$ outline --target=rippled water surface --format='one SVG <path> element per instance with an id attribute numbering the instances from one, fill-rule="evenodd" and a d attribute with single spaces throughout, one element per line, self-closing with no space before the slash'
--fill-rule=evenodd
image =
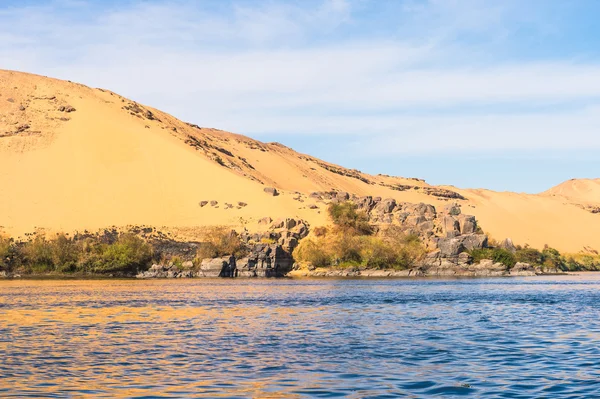
<path id="1" fill-rule="evenodd" d="M 66 281 L 0 281 L 0 397 L 205 397 L 310 398 L 314 397 L 387 398 L 402 397 L 571 398 L 600 397 L 600 275 L 593 274 L 575 276 L 466 280 L 306 280 Z"/>

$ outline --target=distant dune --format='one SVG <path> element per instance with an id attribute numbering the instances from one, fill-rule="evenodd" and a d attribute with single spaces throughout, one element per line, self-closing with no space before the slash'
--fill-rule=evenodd
<path id="1" fill-rule="evenodd" d="M 253 228 L 263 216 L 303 218 L 315 226 L 327 223 L 323 204 L 310 197 L 311 192 L 334 190 L 439 206 L 454 201 L 460 203 L 467 213 L 475 215 L 486 232 L 496 239 L 512 238 L 515 243 L 542 247 L 547 244 L 566 252 L 575 252 L 587 247 L 600 249 L 600 214 L 595 212 L 600 203 L 600 180 L 571 180 L 538 195 L 459 189 L 450 186 L 436 187 L 416 179 L 367 174 L 337 166 L 297 152 L 278 143 L 263 143 L 243 136 L 188 124 L 158 110 L 139 104 L 106 90 L 90 88 L 79 84 L 18 72 L 0 70 L 0 225 L 8 234 L 19 235 L 41 228 L 57 231 L 93 230 L 111 226 L 143 225 L 181 229 L 193 232 L 195 227 L 220 224 Z M 281 194 L 274 196 L 264 191 L 268 187 L 276 188 Z"/>

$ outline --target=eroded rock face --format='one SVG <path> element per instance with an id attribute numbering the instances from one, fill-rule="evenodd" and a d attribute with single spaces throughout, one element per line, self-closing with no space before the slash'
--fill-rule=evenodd
<path id="1" fill-rule="evenodd" d="M 199 270 L 197 273 L 197 277 L 210 277 L 214 278 L 223 276 L 221 275 L 229 265 L 229 257 L 220 257 L 222 258 L 204 259 L 202 261 Z"/>
<path id="2" fill-rule="evenodd" d="M 459 238 L 465 249 L 469 251 L 476 249 L 488 248 L 488 237 L 484 234 L 466 234 L 459 237 Z"/>
<path id="3" fill-rule="evenodd" d="M 444 238 L 438 240 L 438 247 L 440 251 L 440 255 L 443 257 L 449 257 L 458 256 L 462 252 L 466 250 L 462 242 L 459 238 L 454 237 L 452 238 Z"/>
<path id="4" fill-rule="evenodd" d="M 234 277 L 280 277 L 284 276 L 291 271 L 294 263 L 291 253 L 287 251 L 280 245 L 259 245 L 254 246 L 252 251 L 248 256 L 237 261 L 237 265 Z"/>

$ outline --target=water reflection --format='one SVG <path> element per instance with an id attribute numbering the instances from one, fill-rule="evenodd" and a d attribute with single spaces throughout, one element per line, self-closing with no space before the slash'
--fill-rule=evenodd
<path id="1" fill-rule="evenodd" d="M 600 277 L 594 273 L 576 276 L 511 279 L 459 280 L 325 280 L 229 281 L 213 280 L 163 281 L 0 281 L 0 397 L 92 397 L 255 397 L 260 398 L 454 396 L 513 398 L 528 397 L 594 397 L 600 390 L 598 355 L 600 289 Z"/>

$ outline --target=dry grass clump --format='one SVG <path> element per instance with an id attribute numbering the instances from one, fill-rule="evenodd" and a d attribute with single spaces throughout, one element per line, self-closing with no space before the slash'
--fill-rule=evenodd
<path id="1" fill-rule="evenodd" d="M 247 252 L 245 245 L 236 232 L 224 226 L 214 226 L 206 228 L 202 235 L 202 242 L 197 252 L 197 259 L 201 261 L 203 259 L 220 257 L 233 255 L 239 258 L 245 256 Z"/>
<path id="2" fill-rule="evenodd" d="M 405 234 L 397 227 L 391 226 L 374 235 L 372 226 L 368 224 L 367 216 L 356 210 L 356 206 L 350 202 L 339 204 L 330 204 L 328 210 L 334 226 L 330 228 L 321 227 L 314 230 L 314 237 L 302 240 L 294 253 L 295 258 L 316 267 L 327 267 L 334 266 L 345 267 L 352 266 L 382 269 L 390 268 L 399 269 L 406 269 L 412 267 L 427 253 L 418 236 Z"/>

